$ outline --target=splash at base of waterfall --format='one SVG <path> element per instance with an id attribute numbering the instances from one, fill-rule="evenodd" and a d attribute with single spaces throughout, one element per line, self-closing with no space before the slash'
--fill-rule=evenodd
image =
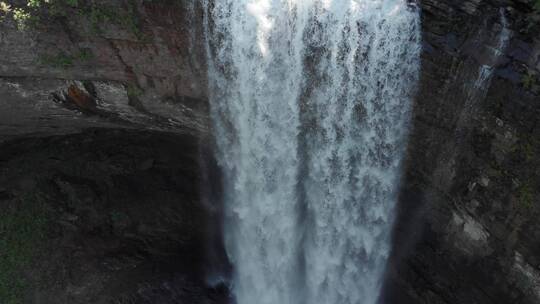
<path id="1" fill-rule="evenodd" d="M 419 71 L 420 38 L 418 9 L 403 0 L 272 0 L 206 0 L 206 13 L 211 108 L 219 159 L 224 175 L 225 241 L 229 257 L 234 266 L 233 287 L 238 304 L 285 304 L 312 303 L 374 304 L 377 299 L 389 250 L 393 212 L 400 175 L 400 164 L 406 143 L 411 101 Z"/>

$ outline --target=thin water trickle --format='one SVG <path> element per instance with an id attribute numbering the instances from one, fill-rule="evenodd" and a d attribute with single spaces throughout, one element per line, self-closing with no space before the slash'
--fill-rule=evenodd
<path id="1" fill-rule="evenodd" d="M 512 37 L 512 32 L 509 27 L 509 23 L 506 14 L 505 10 L 501 8 L 499 11 L 499 15 L 501 28 L 496 37 L 496 44 L 491 50 L 486 59 L 489 64 L 482 64 L 478 70 L 478 75 L 473 85 L 470 89 L 469 97 L 467 101 L 467 108 L 471 107 L 473 103 L 477 102 L 484 99 L 488 92 L 487 92 L 492 82 L 493 76 L 496 69 L 497 62 L 503 55 L 509 44 Z"/>

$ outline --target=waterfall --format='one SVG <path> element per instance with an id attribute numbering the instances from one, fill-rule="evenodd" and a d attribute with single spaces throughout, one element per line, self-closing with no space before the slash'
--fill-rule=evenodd
<path id="1" fill-rule="evenodd" d="M 217 146 L 217 156 L 223 171 L 225 215 L 224 237 L 227 251 L 234 268 L 231 285 L 238 304 L 340 304 L 373 304 L 377 301 L 390 244 L 390 233 L 400 174 L 400 163 L 405 149 L 412 98 L 419 73 L 420 31 L 418 8 L 405 0 L 204 0 L 205 10 L 211 113 Z"/>

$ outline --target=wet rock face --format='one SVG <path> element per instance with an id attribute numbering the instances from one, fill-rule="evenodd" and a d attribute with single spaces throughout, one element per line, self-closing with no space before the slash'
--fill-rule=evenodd
<path id="1" fill-rule="evenodd" d="M 414 112 L 414 122 L 405 169 L 394 241 L 394 247 L 385 294 L 388 303 L 540 303 L 537 280 L 540 276 L 540 226 L 537 220 L 539 214 L 540 164 L 538 159 L 540 131 L 540 98 L 538 90 L 526 82 L 529 74 L 538 75 L 540 43 L 537 26 L 532 28 L 527 20 L 532 11 L 525 1 L 446 1 L 420 0 L 423 11 L 424 46 L 421 81 Z"/>
<path id="2" fill-rule="evenodd" d="M 2 299 L 12 296 L 31 303 L 220 303 L 227 297 L 224 292 L 206 288 L 203 276 L 206 270 L 207 234 L 207 212 L 200 202 L 201 180 L 199 164 L 198 141 L 194 136 L 140 131 L 102 130 L 89 130 L 79 134 L 40 138 L 26 138 L 6 142 L 1 145 L 0 202 L 3 223 L 20 223 L 30 215 L 30 223 L 39 222 L 40 226 L 31 225 L 21 236 L 14 229 L 11 235 L 19 238 L 11 243 L 13 252 L 9 251 L 7 258 L 16 258 L 15 253 L 25 258 L 18 265 L 23 271 L 8 269 L 13 276 L 6 278 L 7 273 L 0 274 L 0 285 L 21 286 L 21 290 L 13 289 L 11 296 L 5 289 L 0 288 Z"/>

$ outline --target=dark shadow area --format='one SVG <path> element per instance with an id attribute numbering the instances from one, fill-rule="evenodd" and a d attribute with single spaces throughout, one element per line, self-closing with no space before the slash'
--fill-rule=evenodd
<path id="1" fill-rule="evenodd" d="M 217 220 L 215 216 L 208 216 L 209 210 L 201 203 L 200 188 L 206 179 L 200 173 L 199 139 L 192 135 L 135 130 L 91 129 L 78 134 L 33 138 L 20 138 L 2 143 L 0 149 L 0 201 L 2 229 L 1 241 L 10 247 L 6 253 L 9 263 L 1 263 L 0 284 L 12 288 L 0 290 L 4 298 L 22 299 L 30 303 L 72 304 L 81 303 L 228 303 L 228 289 L 221 286 L 207 286 L 205 273 L 209 262 L 207 252 L 213 252 L 213 256 L 218 257 L 224 254 L 222 248 L 208 247 L 209 234 L 214 236 L 219 232 L 209 231 L 205 227 L 217 227 L 209 221 Z"/>
<path id="2" fill-rule="evenodd" d="M 403 188 L 399 197 L 399 202 L 396 210 L 397 214 L 393 230 L 392 251 L 388 262 L 387 269 L 379 303 L 384 304 L 416 304 L 418 303 L 401 282 L 402 271 L 406 270 L 403 264 L 407 263 L 407 259 L 411 258 L 415 253 L 419 242 L 429 237 L 429 228 L 425 219 L 426 213 L 425 208 L 426 208 L 422 192 L 417 188 Z"/>

